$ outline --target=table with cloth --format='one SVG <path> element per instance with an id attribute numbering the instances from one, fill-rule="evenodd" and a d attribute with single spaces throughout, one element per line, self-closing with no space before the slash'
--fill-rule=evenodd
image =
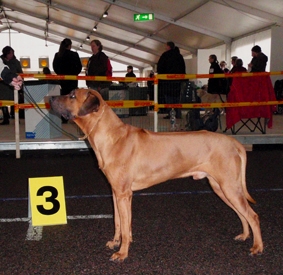
<path id="1" fill-rule="evenodd" d="M 271 80 L 269 76 L 256 76 L 254 77 L 233 77 L 232 83 L 230 87 L 230 91 L 227 98 L 227 102 L 259 102 L 276 101 L 275 93 L 272 84 Z M 246 127 L 244 119 L 247 119 L 253 121 L 252 119 L 258 119 L 254 124 L 259 123 L 262 117 L 267 123 L 268 128 L 272 128 L 272 119 L 273 113 L 276 109 L 276 106 L 272 105 L 266 105 L 264 106 L 233 107 L 226 108 L 226 129 L 232 129 L 233 133 L 233 128 L 236 123 L 241 121 Z"/>

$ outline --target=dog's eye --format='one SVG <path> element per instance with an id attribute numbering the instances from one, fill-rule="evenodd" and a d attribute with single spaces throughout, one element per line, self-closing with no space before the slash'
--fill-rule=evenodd
<path id="1" fill-rule="evenodd" d="M 70 97 L 72 99 L 76 98 L 75 94 L 71 94 Z"/>

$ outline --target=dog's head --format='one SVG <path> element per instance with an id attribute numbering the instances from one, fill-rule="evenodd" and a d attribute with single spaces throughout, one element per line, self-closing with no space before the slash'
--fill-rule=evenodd
<path id="1" fill-rule="evenodd" d="M 72 91 L 67 95 L 59 96 L 52 96 L 49 101 L 52 110 L 57 114 L 69 120 L 69 119 L 73 120 L 79 117 L 82 117 L 95 112 L 99 112 L 100 106 L 103 104 L 107 104 L 103 100 L 100 94 L 96 91 L 88 89 L 76 89 Z"/>
<path id="2" fill-rule="evenodd" d="M 201 98 L 206 92 L 204 89 L 197 89 L 196 94 L 197 92 L 197 96 Z"/>

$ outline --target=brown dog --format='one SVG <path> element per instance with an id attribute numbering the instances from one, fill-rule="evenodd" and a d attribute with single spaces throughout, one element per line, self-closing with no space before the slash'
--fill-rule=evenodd
<path id="1" fill-rule="evenodd" d="M 221 98 L 219 94 L 212 94 L 208 93 L 205 89 L 198 89 L 197 92 L 197 96 L 200 97 L 202 103 L 219 103 L 226 102 L 226 95 L 221 94 Z M 206 114 L 210 111 L 212 111 L 212 109 L 205 109 L 205 114 Z"/>
<path id="2" fill-rule="evenodd" d="M 255 203 L 247 191 L 245 178 L 246 160 L 246 153 L 244 147 L 236 140 L 223 134 L 219 134 L 205 131 L 156 133 L 124 124 L 96 91 L 85 89 L 78 89 L 65 96 L 51 97 L 50 103 L 53 110 L 67 119 L 72 119 L 82 130 L 92 146 L 98 160 L 99 166 L 106 176 L 111 185 L 113 194 L 114 210 L 115 234 L 113 239 L 105 245 L 112 249 L 120 246 L 120 250 L 112 255 L 111 260 L 122 261 L 128 257 L 129 246 L 132 241 L 132 231 L 131 227 L 132 217 L 132 201 L 133 191 L 140 190 L 170 179 L 192 176 L 195 180 L 207 177 L 212 188 L 219 197 L 236 212 L 242 222 L 243 232 L 234 239 L 244 241 L 249 237 L 249 225 L 253 233 L 254 239 L 250 254 L 257 254 L 263 252 L 263 246 L 258 215 L 252 209 L 247 200 Z"/>

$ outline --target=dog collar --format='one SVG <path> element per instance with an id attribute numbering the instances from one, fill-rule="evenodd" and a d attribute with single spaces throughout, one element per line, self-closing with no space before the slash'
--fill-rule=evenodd
<path id="1" fill-rule="evenodd" d="M 104 107 L 106 106 L 103 106 L 103 109 L 101 114 L 98 118 L 97 121 L 92 127 L 88 134 L 86 134 L 82 137 L 79 137 L 78 140 L 81 140 L 79 141 L 87 139 L 91 133 L 94 129 L 97 124 L 101 118 L 104 112 L 105 108 Z"/>

